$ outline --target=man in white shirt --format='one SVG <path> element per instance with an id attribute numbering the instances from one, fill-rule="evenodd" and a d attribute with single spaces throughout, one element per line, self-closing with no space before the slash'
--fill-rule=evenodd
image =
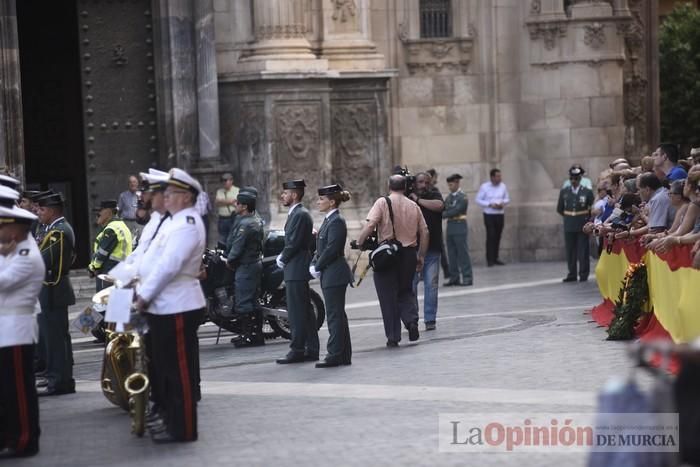
<path id="1" fill-rule="evenodd" d="M 199 372 L 199 359 L 197 331 L 206 303 L 198 278 L 205 245 L 205 232 L 202 220 L 194 206 L 198 194 L 202 188 L 198 181 L 182 170 L 176 168 L 171 170 L 164 195 L 165 207 L 172 217 L 153 239 L 139 264 L 139 275 L 141 279 L 134 307 L 147 314 L 153 349 L 153 363 L 156 368 L 158 381 L 156 386 L 162 391 L 158 398 L 163 405 L 161 411 L 163 421 L 160 425 L 153 423 L 151 431 L 152 439 L 158 443 L 193 441 L 197 440 L 197 407 Z"/>
<path id="2" fill-rule="evenodd" d="M 46 270 L 39 248 L 30 233 L 31 224 L 36 220 L 37 216 L 14 205 L 17 198 L 10 199 L 0 196 L 0 301 L 0 428 L 0 458 L 33 456 L 39 451 L 39 411 L 34 372 L 34 347 L 38 340 L 38 328 L 35 313 L 38 298 Z"/>
<path id="3" fill-rule="evenodd" d="M 504 210 L 506 205 L 510 203 L 510 200 L 506 185 L 502 181 L 501 171 L 495 168 L 490 171 L 490 181 L 482 184 L 477 194 L 476 201 L 483 209 L 483 214 L 486 231 L 486 253 L 487 265 L 490 267 L 496 265 L 505 265 L 499 259 L 499 252 L 501 236 L 504 226 Z"/>

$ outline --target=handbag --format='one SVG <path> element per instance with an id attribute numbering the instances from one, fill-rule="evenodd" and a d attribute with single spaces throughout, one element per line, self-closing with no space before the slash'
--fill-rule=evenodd
<path id="1" fill-rule="evenodd" d="M 402 248 L 402 244 L 397 240 L 394 225 L 394 219 L 392 205 L 390 198 L 386 195 L 384 198 L 388 206 L 393 236 L 392 238 L 382 241 L 376 249 L 372 250 L 369 256 L 369 263 L 375 272 L 380 272 L 389 270 L 397 266 L 400 252 Z"/>

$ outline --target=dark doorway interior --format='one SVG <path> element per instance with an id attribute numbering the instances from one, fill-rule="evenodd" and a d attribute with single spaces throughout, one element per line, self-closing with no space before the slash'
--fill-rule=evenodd
<path id="1" fill-rule="evenodd" d="M 76 3 L 69 1 L 17 0 L 18 31 L 19 35 L 24 123 L 26 178 L 28 187 L 45 189 L 50 188 L 63 192 L 66 197 L 66 217 L 73 226 L 76 234 L 76 248 L 78 256 L 74 266 L 84 267 L 89 261 L 90 236 L 83 138 L 83 126 L 80 65 Z"/>

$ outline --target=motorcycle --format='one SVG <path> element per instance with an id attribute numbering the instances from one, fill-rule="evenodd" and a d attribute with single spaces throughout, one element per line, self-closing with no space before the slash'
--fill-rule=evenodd
<path id="1" fill-rule="evenodd" d="M 284 231 L 274 230 L 267 232 L 263 248 L 263 267 L 261 285 L 258 298 L 258 311 L 263 322 L 263 337 L 267 340 L 279 337 L 291 339 L 291 331 L 287 310 L 283 271 L 276 264 L 275 259 L 284 247 Z M 234 272 L 228 268 L 221 249 L 206 249 L 203 255 L 203 276 L 200 281 L 207 303 L 205 321 L 211 321 L 220 328 L 229 331 L 238 337 L 246 334 L 246 321 L 234 309 Z M 325 307 L 321 296 L 311 288 L 310 293 L 310 305 L 315 313 L 318 329 L 322 326 L 325 319 Z M 91 306 L 92 310 L 104 316 L 111 287 L 94 294 Z M 103 320 L 90 331 L 98 342 L 105 342 L 111 326 Z"/>
<path id="2" fill-rule="evenodd" d="M 272 339 L 278 337 L 291 339 L 291 332 L 287 310 L 283 271 L 276 264 L 275 259 L 284 247 L 284 231 L 268 231 L 263 247 L 263 265 L 261 285 L 258 298 L 258 311 L 262 314 L 264 339 Z M 206 318 L 221 328 L 238 335 L 245 335 L 244 322 L 234 309 L 234 272 L 228 268 L 222 250 L 207 249 L 203 255 L 204 277 L 201 282 L 207 301 L 207 309 Z M 318 293 L 311 288 L 310 293 L 310 304 L 316 316 L 317 325 L 319 330 L 325 319 L 325 307 L 322 299 Z"/>

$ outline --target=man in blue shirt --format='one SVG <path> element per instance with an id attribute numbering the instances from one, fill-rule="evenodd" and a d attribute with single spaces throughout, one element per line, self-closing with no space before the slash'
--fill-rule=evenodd
<path id="1" fill-rule="evenodd" d="M 686 179 L 688 175 L 686 171 L 680 166 L 678 165 L 679 155 L 679 150 L 677 144 L 665 143 L 661 143 L 652 155 L 654 166 L 654 170 L 659 178 L 665 178 L 669 183 L 678 180 Z"/>

